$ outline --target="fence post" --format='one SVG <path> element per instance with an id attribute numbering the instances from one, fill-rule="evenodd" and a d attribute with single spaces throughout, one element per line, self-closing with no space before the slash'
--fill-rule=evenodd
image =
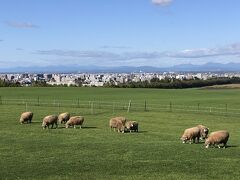
<path id="1" fill-rule="evenodd" d="M 225 108 L 226 114 L 228 111 L 228 107 L 226 103 Z"/>
<path id="2" fill-rule="evenodd" d="M 77 106 L 79 109 L 80 106 L 79 101 L 79 97 L 77 100 Z"/>
<path id="3" fill-rule="evenodd" d="M 144 110 L 145 111 L 147 111 L 147 103 L 145 99 Z"/>
<path id="4" fill-rule="evenodd" d="M 91 105 L 91 114 L 94 114 L 94 102 L 92 102 Z"/>
<path id="5" fill-rule="evenodd" d="M 172 111 L 172 102 L 170 102 L 169 107 L 171 113 Z"/>
<path id="6" fill-rule="evenodd" d="M 198 112 L 200 109 L 200 103 L 198 103 Z"/>
<path id="7" fill-rule="evenodd" d="M 129 100 L 129 102 L 127 112 L 129 113 L 131 105 L 131 100 Z"/>
<path id="8" fill-rule="evenodd" d="M 113 102 L 113 109 L 112 110 L 114 115 L 115 111 L 115 102 Z"/>
<path id="9" fill-rule="evenodd" d="M 58 114 L 60 114 L 60 103 L 58 103 Z"/>
<path id="10" fill-rule="evenodd" d="M 38 95 L 37 102 L 37 106 L 41 105 L 40 104 L 40 99 Z"/>
<path id="11" fill-rule="evenodd" d="M 2 96 L 0 96 L 0 105 L 2 105 Z"/>
<path id="12" fill-rule="evenodd" d="M 210 107 L 210 114 L 212 111 L 212 107 Z"/>

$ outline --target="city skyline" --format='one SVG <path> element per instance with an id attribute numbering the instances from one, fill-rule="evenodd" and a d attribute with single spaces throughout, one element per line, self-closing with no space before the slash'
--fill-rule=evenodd
<path id="1" fill-rule="evenodd" d="M 98 66 L 143 66 L 166 67 L 182 64 L 229 63 L 240 63 L 240 39 L 239 35 L 240 25 L 237 20 L 240 16 L 238 9 L 240 2 L 236 0 L 229 2 L 225 0 L 200 1 L 180 0 L 142 0 L 100 1 L 92 0 L 88 1 L 46 0 L 38 1 L 26 0 L 22 1 L 12 0 L 3 0 L 0 9 L 0 64 L 1 68 L 26 67 L 39 66 L 43 67 L 56 65 L 67 66 L 74 65 L 89 66 L 93 65 Z"/>

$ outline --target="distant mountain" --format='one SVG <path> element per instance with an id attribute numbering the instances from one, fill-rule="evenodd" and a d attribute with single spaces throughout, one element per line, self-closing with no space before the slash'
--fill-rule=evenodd
<path id="1" fill-rule="evenodd" d="M 185 64 L 177 65 L 170 67 L 160 68 L 162 67 L 142 66 L 137 67 L 129 66 L 110 67 L 98 66 L 81 66 L 77 65 L 57 66 L 35 67 L 36 66 L 26 67 L 2 68 L 0 68 L 0 72 L 5 73 L 21 73 L 25 72 L 30 73 L 75 73 L 79 72 L 96 73 L 102 73 L 106 72 L 119 73 L 141 72 L 166 72 L 170 71 L 179 72 L 211 72 L 228 71 L 226 72 L 240 71 L 240 63 L 230 63 L 226 64 L 216 63 L 208 63 L 206 64 L 201 65 Z"/>

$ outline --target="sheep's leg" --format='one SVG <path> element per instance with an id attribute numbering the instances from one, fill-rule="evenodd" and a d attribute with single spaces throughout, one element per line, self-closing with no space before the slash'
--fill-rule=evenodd
<path id="1" fill-rule="evenodd" d="M 199 137 L 197 137 L 197 139 L 196 143 L 199 143 Z"/>
<path id="2" fill-rule="evenodd" d="M 76 129 L 76 126 L 74 124 L 74 129 Z"/>
<path id="3" fill-rule="evenodd" d="M 192 139 L 190 139 L 189 142 L 189 144 L 192 144 Z"/>
<path id="4" fill-rule="evenodd" d="M 80 129 L 82 129 L 82 125 L 80 125 Z"/>

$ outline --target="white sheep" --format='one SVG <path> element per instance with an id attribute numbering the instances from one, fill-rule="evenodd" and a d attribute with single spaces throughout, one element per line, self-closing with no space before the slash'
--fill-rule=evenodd
<path id="1" fill-rule="evenodd" d="M 84 117 L 82 116 L 74 116 L 70 118 L 65 125 L 66 129 L 67 128 L 70 126 L 74 126 L 72 127 L 76 128 L 76 125 L 80 125 L 80 128 L 82 128 L 82 125 L 84 121 Z"/>
<path id="2" fill-rule="evenodd" d="M 62 113 L 58 116 L 58 118 L 59 123 L 63 124 L 61 123 L 65 123 L 69 120 L 70 116 L 70 113 L 66 112 Z"/>
<path id="3" fill-rule="evenodd" d="M 55 123 L 57 129 L 58 125 L 57 123 L 58 121 L 58 116 L 54 115 L 49 115 L 43 118 L 42 126 L 44 130 L 47 126 L 49 129 L 49 125 L 52 125 L 52 127 L 51 127 L 52 129 Z"/>
<path id="4" fill-rule="evenodd" d="M 21 114 L 20 121 L 21 124 L 26 123 L 24 122 L 31 123 L 32 121 L 33 113 L 31 112 L 25 112 Z"/>
<path id="5" fill-rule="evenodd" d="M 189 141 L 190 145 L 192 140 L 194 144 L 196 139 L 197 139 L 197 143 L 199 142 L 200 136 L 200 129 L 197 127 L 191 127 L 193 128 L 189 128 L 185 130 L 181 138 L 180 139 L 184 142 L 182 143 L 187 143 L 185 142 Z"/>
<path id="6" fill-rule="evenodd" d="M 208 148 L 209 148 L 209 146 L 213 145 L 213 146 L 217 145 L 220 149 L 220 144 L 223 144 L 223 147 L 226 148 L 227 142 L 229 138 L 229 132 L 225 130 L 221 130 L 221 131 L 212 132 L 206 140 L 205 143 L 205 147 Z"/>

